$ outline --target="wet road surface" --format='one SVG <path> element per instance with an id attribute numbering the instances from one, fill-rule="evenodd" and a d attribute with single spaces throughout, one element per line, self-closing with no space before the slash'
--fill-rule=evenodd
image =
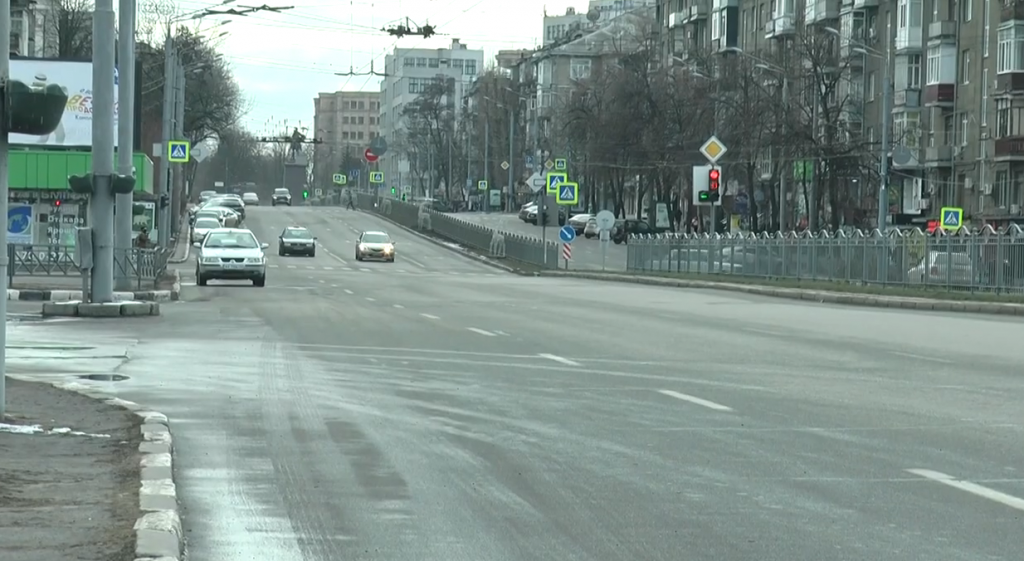
<path id="1" fill-rule="evenodd" d="M 286 225 L 307 225 L 321 238 L 316 258 L 270 256 L 269 286 L 185 286 L 185 303 L 166 306 L 164 317 L 116 334 L 114 323 L 61 323 L 46 327 L 53 336 L 130 340 L 130 360 L 118 369 L 131 379 L 114 384 L 123 397 L 151 405 L 172 418 L 191 560 L 294 561 L 799 560 L 1019 560 L 1024 490 L 1024 389 L 1019 358 L 1024 326 L 1012 319 L 826 306 L 719 293 L 507 275 L 412 236 L 366 214 L 323 208 L 259 208 L 250 211 L 249 226 L 271 244 Z M 355 263 L 352 257 L 356 231 L 387 228 L 399 240 L 397 263 Z"/>

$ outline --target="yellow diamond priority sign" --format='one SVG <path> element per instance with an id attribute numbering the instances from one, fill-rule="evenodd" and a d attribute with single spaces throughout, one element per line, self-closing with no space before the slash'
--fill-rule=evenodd
<path id="1" fill-rule="evenodd" d="M 701 146 L 700 151 L 707 159 L 711 164 L 715 164 L 727 151 L 727 147 L 715 136 L 712 136 Z"/>

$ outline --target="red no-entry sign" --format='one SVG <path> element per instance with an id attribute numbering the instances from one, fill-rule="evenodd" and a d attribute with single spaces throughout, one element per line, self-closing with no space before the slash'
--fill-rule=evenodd
<path id="1" fill-rule="evenodd" d="M 364 152 L 364 157 L 366 161 L 371 163 L 375 162 L 380 158 L 376 154 L 375 155 L 369 147 Z"/>

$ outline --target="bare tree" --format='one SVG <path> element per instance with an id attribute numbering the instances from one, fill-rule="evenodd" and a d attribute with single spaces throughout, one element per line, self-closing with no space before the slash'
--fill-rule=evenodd
<path id="1" fill-rule="evenodd" d="M 94 5 L 92 0 L 50 0 L 49 7 L 44 20 L 44 37 L 47 44 L 45 51 L 48 56 L 64 59 L 91 59 L 92 53 L 92 38 Z"/>
<path id="2" fill-rule="evenodd" d="M 450 175 L 448 151 L 455 148 L 449 145 L 454 139 L 455 110 L 452 104 L 452 84 L 447 79 L 438 79 L 429 83 L 416 99 L 403 108 L 402 115 L 404 132 L 398 140 L 399 148 L 410 160 L 410 171 L 418 180 L 422 189 L 429 195 L 434 195 L 443 180 L 447 184 L 447 179 Z M 452 195 L 452 185 L 447 185 L 446 196 L 450 199 Z"/>

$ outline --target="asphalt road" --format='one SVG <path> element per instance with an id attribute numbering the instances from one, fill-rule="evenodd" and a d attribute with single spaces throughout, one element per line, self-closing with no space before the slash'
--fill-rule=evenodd
<path id="1" fill-rule="evenodd" d="M 184 287 L 185 303 L 164 306 L 164 317 L 112 335 L 115 323 L 55 324 L 48 329 L 68 337 L 126 337 L 136 340 L 117 386 L 126 398 L 149 404 L 172 417 L 191 557 L 224 561 L 278 560 L 473 561 L 571 560 L 805 561 L 1020 560 L 1020 523 L 1024 510 L 1024 384 L 1019 363 L 1024 326 L 1010 318 L 837 307 L 720 293 L 504 274 L 440 248 L 366 214 L 322 207 L 254 209 L 248 222 L 258 235 L 270 241 L 287 224 L 313 227 L 325 251 L 313 259 L 273 257 L 267 288 L 235 286 Z M 353 266 L 350 258 L 356 230 L 386 228 L 398 238 L 398 263 Z"/>
<path id="2" fill-rule="evenodd" d="M 580 234 L 572 244 L 572 259 L 570 263 L 570 269 L 593 271 L 626 271 L 626 245 L 608 242 L 602 254 L 602 243 L 596 238 L 588 240 Z M 480 224 L 493 229 L 541 239 L 543 228 L 521 221 L 516 214 L 472 212 L 474 213 L 448 213 L 452 217 Z M 558 227 L 547 228 L 546 236 L 549 241 L 560 243 Z"/>

